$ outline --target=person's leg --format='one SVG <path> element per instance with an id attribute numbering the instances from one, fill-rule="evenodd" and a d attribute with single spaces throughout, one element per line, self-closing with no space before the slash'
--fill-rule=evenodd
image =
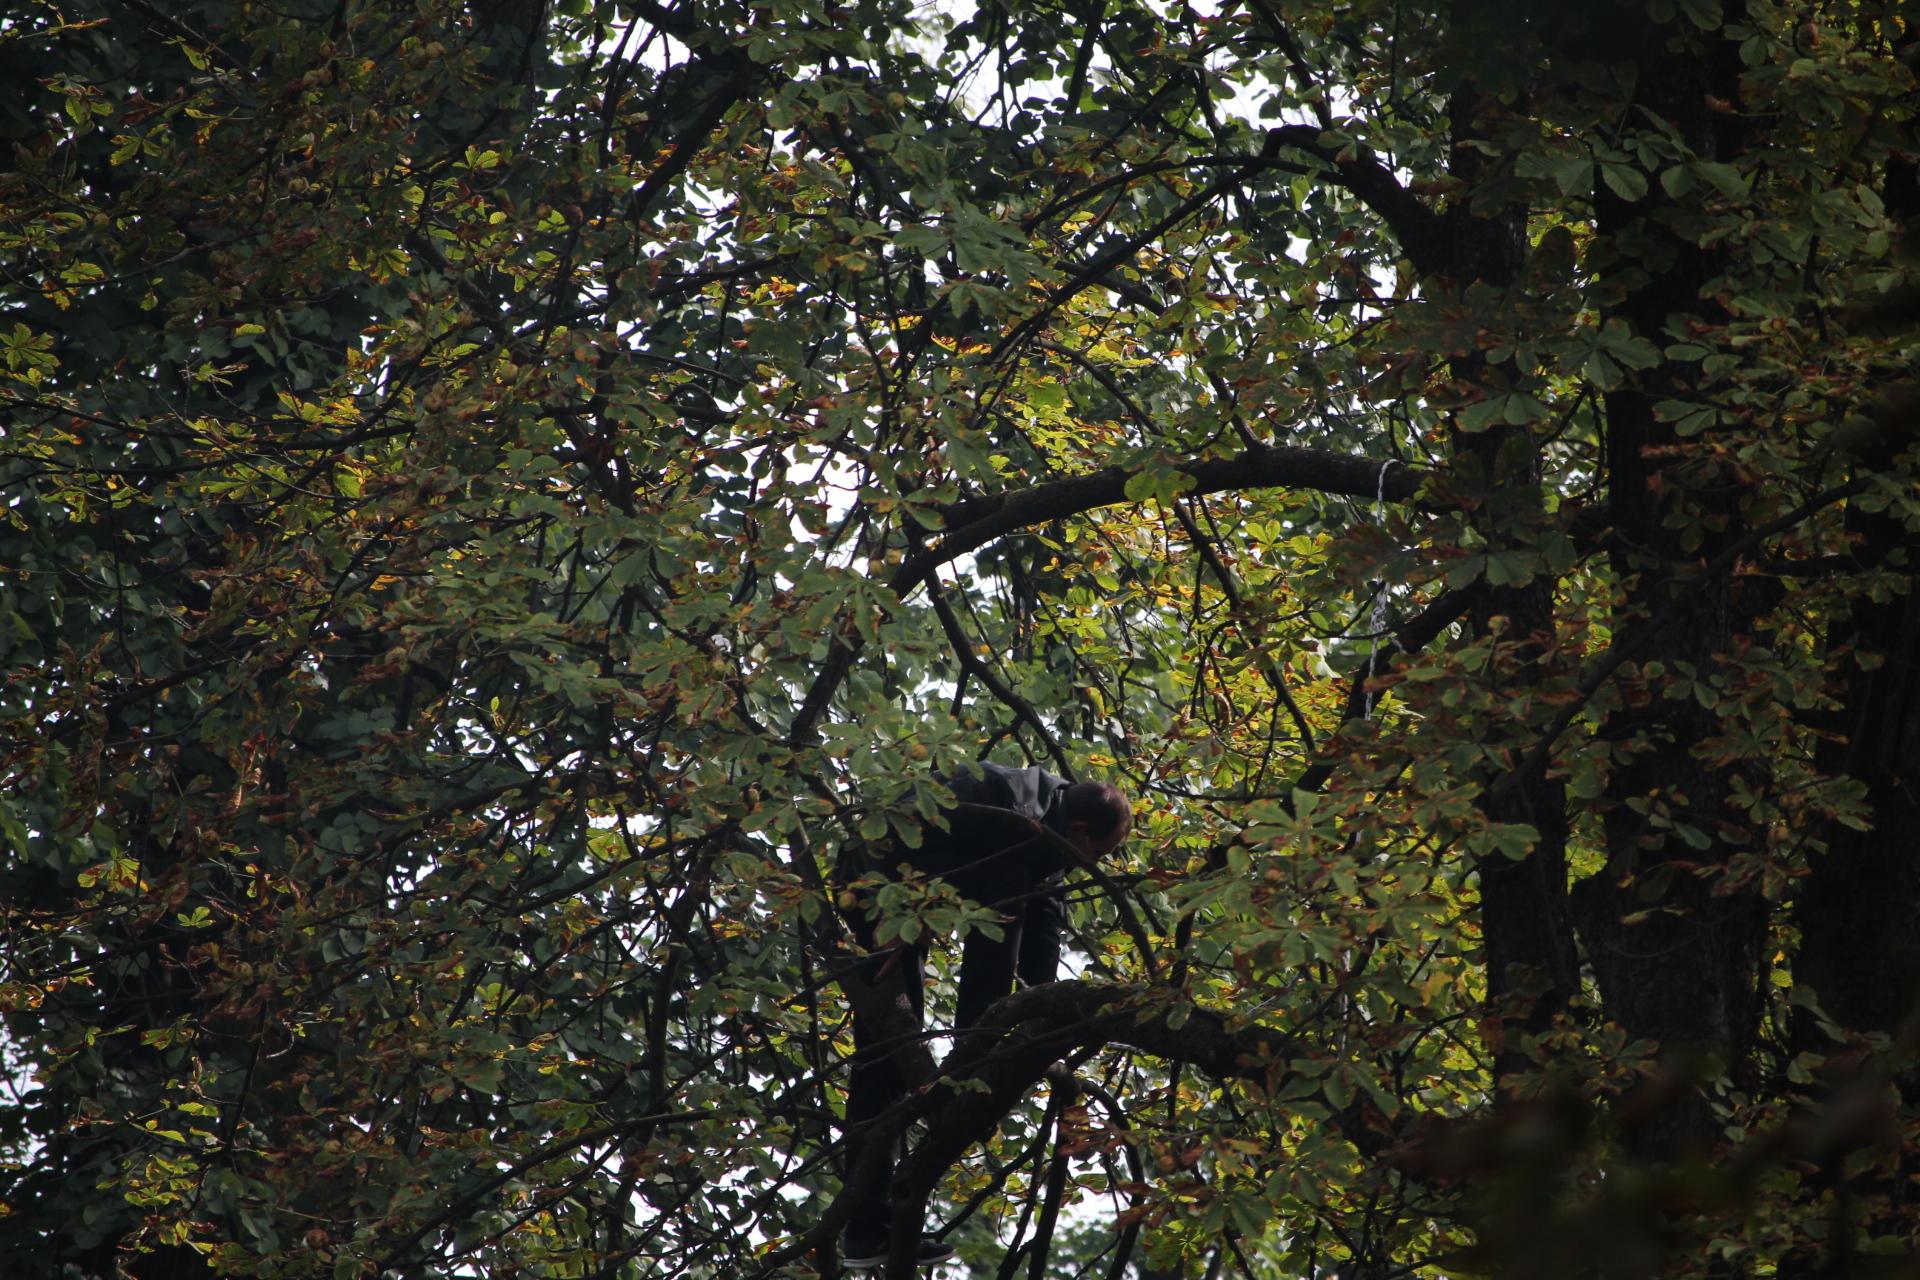
<path id="1" fill-rule="evenodd" d="M 890 1251 L 894 1220 L 889 1197 L 898 1143 L 877 1138 L 869 1132 L 874 1121 L 907 1092 L 906 1079 L 890 1058 L 895 1042 L 881 1034 L 856 1012 L 854 1016 L 855 1054 L 849 1084 L 846 1123 L 849 1177 L 868 1177 L 842 1234 L 841 1263 L 852 1270 L 884 1266 Z M 893 950 L 867 961 L 863 971 L 874 986 L 902 1001 L 916 1029 L 924 1026 L 924 983 L 925 947 L 900 944 Z M 923 1238 L 917 1244 L 916 1261 L 925 1266 L 951 1258 L 955 1250 L 944 1242 Z M 870 922 L 861 941 L 870 947 L 872 930 Z"/>
<path id="2" fill-rule="evenodd" d="M 978 928 L 969 931 L 964 941 L 958 988 L 955 1027 L 961 1031 L 973 1026 L 988 1007 L 1012 991 L 1028 897 L 1038 886 L 1028 867 L 1013 855 L 993 857 L 950 878 L 962 895 L 999 911 L 1005 918 L 996 941 Z"/>
<path id="3" fill-rule="evenodd" d="M 863 1247 L 888 1240 L 893 1221 L 887 1198 L 898 1144 L 890 1140 L 874 1140 L 871 1131 L 874 1121 L 907 1092 L 907 1082 L 891 1058 L 894 1044 L 856 1010 L 853 1015 L 854 1052 L 849 1077 L 845 1121 L 848 1178 L 867 1178 L 845 1227 L 845 1237 Z M 903 1002 L 916 1028 L 924 1025 L 924 948 L 903 944 L 863 962 L 860 973 L 869 984 Z M 875 925 L 865 911 L 853 911 L 846 916 L 850 928 L 861 947 L 872 949 Z M 868 1161 L 876 1165 L 869 1173 Z"/>
<path id="4" fill-rule="evenodd" d="M 1017 915 L 1002 927 L 1002 937 L 996 941 L 978 929 L 969 930 L 964 943 L 958 988 L 955 1029 L 961 1032 L 975 1025 L 985 1010 L 1012 990 L 1021 926 Z"/>
<path id="5" fill-rule="evenodd" d="M 1049 877 L 1035 887 L 1050 892 L 1029 902 L 1024 915 L 1018 955 L 1017 972 L 1021 983 L 1033 986 L 1055 981 L 1058 973 L 1062 933 L 1066 910 L 1061 887 L 1057 879 Z"/>

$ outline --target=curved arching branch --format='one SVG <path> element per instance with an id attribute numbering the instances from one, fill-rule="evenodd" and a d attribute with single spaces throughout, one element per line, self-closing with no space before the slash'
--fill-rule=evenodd
<path id="1" fill-rule="evenodd" d="M 1327 145 L 1324 131 L 1317 125 L 1289 124 L 1268 130 L 1269 148 L 1293 148 L 1315 157 L 1335 170 L 1339 182 L 1386 223 L 1415 267 L 1425 276 L 1454 274 L 1455 266 L 1446 237 L 1444 219 L 1400 182 L 1391 169 L 1358 144 Z"/>
<path id="2" fill-rule="evenodd" d="M 1178 496 L 1190 497 L 1230 491 L 1290 488 L 1404 504 L 1415 500 L 1431 472 L 1390 459 L 1368 458 L 1297 446 L 1262 445 L 1222 457 L 1162 464 L 1192 481 Z M 1127 483 L 1151 468 L 1111 466 L 1084 475 L 1068 477 L 1014 492 L 965 499 L 938 509 L 947 531 L 942 538 L 901 566 L 888 585 L 904 597 L 938 567 L 1013 531 L 1128 501 Z"/>
<path id="3" fill-rule="evenodd" d="M 1124 467 L 1115 465 L 1084 475 L 1067 477 L 1014 492 L 970 498 L 935 509 L 947 531 L 937 542 L 907 559 L 887 582 L 890 589 L 904 599 L 943 565 L 1020 529 L 1128 501 L 1127 482 L 1150 469 L 1143 465 Z M 1303 447 L 1262 445 L 1227 456 L 1164 464 L 1193 482 L 1182 490 L 1181 497 L 1267 488 L 1293 488 L 1401 504 L 1417 501 L 1432 471 L 1390 459 L 1368 458 Z M 837 636 L 788 727 L 787 742 L 797 745 L 811 740 L 861 647 L 859 639 Z"/>

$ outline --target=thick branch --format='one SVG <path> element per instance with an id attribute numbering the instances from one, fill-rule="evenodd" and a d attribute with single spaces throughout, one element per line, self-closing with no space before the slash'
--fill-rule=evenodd
<path id="1" fill-rule="evenodd" d="M 1014 492 L 966 499 L 939 509 L 949 531 L 935 544 L 906 560 L 888 583 L 899 597 L 908 595 L 942 565 L 1019 529 L 1126 501 L 1126 483 L 1144 469 L 1115 466 Z M 1257 446 L 1227 457 L 1174 464 L 1173 468 L 1195 482 L 1181 494 L 1188 497 L 1227 491 L 1285 487 L 1399 503 L 1413 502 L 1431 472 L 1390 459 L 1372 459 L 1294 446 Z M 809 742 L 858 653 L 858 641 L 836 637 L 788 730 L 789 743 Z"/>
<path id="2" fill-rule="evenodd" d="M 1176 1058 L 1219 1080 L 1244 1079 L 1271 1083 L 1272 1072 L 1283 1068 L 1296 1046 L 1292 1037 L 1276 1029 L 1254 1025 L 1234 1026 L 1226 1014 L 1177 1002 L 1154 1004 L 1170 998 L 1166 987 L 1138 984 L 1119 986 L 1071 979 L 1022 989 L 993 1004 L 949 1056 L 941 1071 L 950 1088 L 964 1088 L 972 1080 L 991 1081 L 1009 1071 L 1008 1063 L 1026 1054 L 1022 1044 L 1047 1036 L 1065 1035 L 1073 1048 L 1123 1045 L 1157 1057 Z M 941 1124 L 945 1124 L 944 1098 L 930 1100 L 926 1110 L 942 1109 Z M 1174 1015 L 1177 1008 L 1187 1013 L 1183 1020 Z"/>
<path id="3" fill-rule="evenodd" d="M 1372 459 L 1295 446 L 1258 446 L 1230 456 L 1173 464 L 1171 468 L 1194 481 L 1180 496 L 1191 497 L 1226 491 L 1284 487 L 1401 503 L 1414 500 L 1429 472 L 1391 459 Z M 1126 483 L 1146 469 L 1114 466 L 1011 493 L 961 500 L 942 509 L 948 532 L 938 542 L 903 565 L 890 584 L 904 596 L 937 567 L 1016 530 L 1126 501 Z"/>
<path id="4" fill-rule="evenodd" d="M 1163 986 L 1114 986 L 1066 980 L 1020 990 L 996 1002 L 950 1052 L 934 1085 L 905 1097 L 874 1123 L 881 1134 L 899 1135 L 917 1120 L 927 1119 L 928 1131 L 896 1174 L 892 1196 L 897 1217 L 912 1205 L 911 1221 L 919 1222 L 928 1194 L 968 1146 L 989 1136 L 1006 1113 L 1044 1077 L 1049 1068 L 1078 1049 L 1125 1045 L 1159 1057 L 1179 1059 L 1216 1078 L 1258 1081 L 1272 1091 L 1294 1052 L 1294 1040 L 1277 1030 L 1255 1025 L 1233 1027 L 1224 1014 L 1168 1002 Z M 766 1277 L 831 1237 L 850 1213 L 856 1188 L 845 1187 L 808 1232 L 769 1254 L 754 1275 Z"/>
<path id="5" fill-rule="evenodd" d="M 720 73 L 720 85 L 678 133 L 673 141 L 671 154 L 656 167 L 633 194 L 628 204 L 627 217 L 636 221 L 644 216 L 655 198 L 673 181 L 683 173 L 734 104 L 746 96 L 758 77 L 758 69 L 749 58 L 729 50 L 709 56 Z"/>
<path id="6" fill-rule="evenodd" d="M 1162 1058 L 1177 1058 L 1219 1079 L 1250 1079 L 1274 1088 L 1293 1051 L 1293 1040 L 1278 1031 L 1258 1026 L 1231 1027 L 1226 1017 L 1213 1011 L 1163 1003 L 1164 988 L 1108 987 L 1074 981 L 1049 984 L 1017 993 L 997 1003 L 971 1034 L 961 1038 L 943 1066 L 943 1080 L 915 1101 L 915 1110 L 928 1117 L 928 1130 L 896 1175 L 891 1197 L 897 1223 L 922 1219 L 926 1200 L 943 1175 L 970 1146 L 987 1139 L 1007 1112 L 1034 1088 L 1053 1064 L 1077 1048 L 1120 1043 Z M 1177 1007 L 1187 1016 L 1174 1019 Z"/>
<path id="7" fill-rule="evenodd" d="M 1321 128 L 1311 125 L 1286 125 L 1269 130 L 1269 145 L 1292 147 L 1311 155 L 1331 166 L 1344 186 L 1384 220 L 1417 270 L 1426 275 L 1454 275 L 1441 217 L 1399 182 L 1390 169 L 1356 146 L 1341 149 L 1325 145 Z"/>

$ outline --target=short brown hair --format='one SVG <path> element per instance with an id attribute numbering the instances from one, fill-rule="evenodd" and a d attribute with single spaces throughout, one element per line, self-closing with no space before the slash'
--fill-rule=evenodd
<path id="1" fill-rule="evenodd" d="M 1084 782 L 1070 785 L 1065 792 L 1066 812 L 1069 820 L 1085 823 L 1088 834 L 1096 838 L 1104 838 L 1116 831 L 1130 829 L 1132 818 L 1131 804 L 1126 795 L 1110 782 Z"/>

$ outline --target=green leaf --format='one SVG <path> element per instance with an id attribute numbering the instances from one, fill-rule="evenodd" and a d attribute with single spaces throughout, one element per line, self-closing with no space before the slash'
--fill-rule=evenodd
<path id="1" fill-rule="evenodd" d="M 1489 397 L 1468 405 L 1456 414 L 1455 421 L 1462 431 L 1478 432 L 1507 421 L 1508 398 L 1503 395 Z"/>
<path id="2" fill-rule="evenodd" d="M 1649 189 L 1646 175 L 1637 168 L 1624 164 L 1607 163 L 1600 166 L 1600 174 L 1607 187 L 1624 200 L 1638 202 L 1646 197 Z"/>
<path id="3" fill-rule="evenodd" d="M 1582 195 L 1592 190 L 1595 165 L 1591 155 L 1581 152 L 1566 155 L 1555 160 L 1548 166 L 1547 172 L 1553 179 L 1563 195 Z"/>
<path id="4" fill-rule="evenodd" d="M 1724 195 L 1738 198 L 1747 195 L 1747 181 L 1738 168 L 1726 163 L 1702 160 L 1693 162 L 1690 167 L 1694 174 L 1705 179 Z"/>
<path id="5" fill-rule="evenodd" d="M 1487 581 L 1494 586 L 1522 585 L 1531 580 L 1533 573 L 1533 557 L 1528 554 L 1512 552 L 1501 552 L 1487 555 L 1484 561 L 1484 571 Z"/>
<path id="6" fill-rule="evenodd" d="M 1195 487 L 1197 483 L 1195 477 L 1170 465 L 1149 465 L 1129 477 L 1124 487 L 1125 496 L 1131 501 L 1140 502 L 1151 500 L 1164 505 L 1172 502 Z"/>
<path id="7" fill-rule="evenodd" d="M 1504 397 L 1501 413 L 1502 421 L 1512 425 L 1529 425 L 1543 421 L 1551 417 L 1551 410 L 1539 399 L 1524 392 L 1514 392 Z"/>

